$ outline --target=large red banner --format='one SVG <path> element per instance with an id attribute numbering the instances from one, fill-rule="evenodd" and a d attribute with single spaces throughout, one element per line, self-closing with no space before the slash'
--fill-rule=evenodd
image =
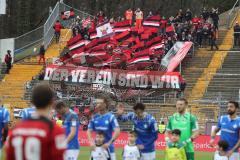
<path id="1" fill-rule="evenodd" d="M 200 136 L 194 140 L 194 143 L 195 151 L 209 152 L 213 152 L 217 150 L 209 145 L 210 138 L 212 137 L 208 136 L 202 135 Z M 115 142 L 115 147 L 120 148 L 121 148 L 127 144 L 128 142 L 128 135 L 126 132 L 122 132 L 118 138 Z M 164 141 L 164 136 L 163 134 L 159 134 L 157 141 L 155 143 L 157 151 L 158 150 L 164 150 L 166 146 L 165 139 Z M 85 131 L 80 131 L 79 134 L 79 141 L 81 146 L 89 146 L 88 140 L 87 139 L 87 135 Z M 217 142 L 219 138 L 216 138 L 216 142 Z"/>

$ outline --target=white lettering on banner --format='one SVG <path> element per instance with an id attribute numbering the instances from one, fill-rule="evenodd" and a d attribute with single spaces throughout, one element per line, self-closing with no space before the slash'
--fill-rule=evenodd
<path id="1" fill-rule="evenodd" d="M 95 71 L 91 70 L 88 71 L 88 76 L 87 83 L 90 83 L 94 81 L 96 74 L 95 76 Z"/>
<path id="2" fill-rule="evenodd" d="M 161 75 L 161 72 L 152 72 L 146 71 L 146 73 L 144 72 L 133 72 L 125 71 L 121 72 L 120 70 L 113 71 L 115 70 L 108 71 L 110 70 L 103 70 L 85 69 L 87 68 L 79 69 L 74 69 L 60 68 L 62 69 L 48 67 L 46 70 L 45 80 L 62 81 L 60 80 L 70 81 L 76 83 L 85 83 L 92 84 L 90 83 L 109 85 L 117 85 L 121 87 L 144 88 L 176 88 L 176 89 L 180 88 L 180 84 L 179 77 L 178 73 L 169 73 L 171 74 L 166 73 L 163 75 Z"/>
<path id="3" fill-rule="evenodd" d="M 82 70 L 72 70 L 71 74 L 72 76 L 72 82 L 78 82 L 78 76 L 81 71 Z"/>
<path id="4" fill-rule="evenodd" d="M 117 75 L 117 74 L 118 73 L 114 72 L 112 73 L 111 74 L 111 79 L 110 83 L 113 85 L 116 85 Z"/>
<path id="5" fill-rule="evenodd" d="M 122 87 L 126 85 L 126 74 L 122 73 L 121 74 L 120 72 L 119 77 L 118 85 Z"/>
<path id="6" fill-rule="evenodd" d="M 84 83 L 82 82 L 86 82 L 86 78 L 85 80 L 87 74 L 87 70 L 83 70 L 80 72 L 79 81 L 79 82 Z"/>
<path id="7" fill-rule="evenodd" d="M 50 80 L 53 73 L 55 69 L 53 68 L 46 68 L 45 75 L 44 79 L 46 80 Z"/>
<path id="8" fill-rule="evenodd" d="M 66 69 L 62 69 L 60 75 L 60 80 L 63 80 L 64 78 L 64 81 L 68 81 L 68 70 Z"/>
<path id="9" fill-rule="evenodd" d="M 138 87 L 140 86 L 140 79 L 141 75 L 129 74 L 127 74 L 126 79 L 127 77 L 127 82 L 126 86 L 128 87 L 132 87 L 130 86 L 135 87 L 133 86 Z"/>
<path id="10" fill-rule="evenodd" d="M 148 86 L 148 76 L 143 75 L 142 77 L 141 75 L 141 82 L 140 87 L 143 88 L 147 88 Z"/>
<path id="11" fill-rule="evenodd" d="M 172 88 L 176 88 L 179 89 L 180 88 L 179 81 L 179 77 L 175 76 L 171 76 L 170 79 L 171 77 L 171 86 Z"/>
<path id="12" fill-rule="evenodd" d="M 94 83 L 97 83 L 102 84 L 103 71 L 101 71 L 97 73 L 96 79 Z"/>
<path id="13" fill-rule="evenodd" d="M 152 88 L 163 88 L 163 81 L 161 81 L 161 77 L 160 76 L 156 76 L 150 75 L 150 79 L 152 84 Z"/>

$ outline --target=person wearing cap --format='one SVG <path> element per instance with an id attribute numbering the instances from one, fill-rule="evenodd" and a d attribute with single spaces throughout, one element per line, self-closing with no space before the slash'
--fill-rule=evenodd
<path id="1" fill-rule="evenodd" d="M 240 34 L 240 26 L 238 22 L 239 21 L 237 21 L 234 27 L 234 47 L 238 47 L 237 46 L 239 47 L 240 45 L 240 38 L 239 40 Z"/>
<path id="2" fill-rule="evenodd" d="M 239 108 L 239 103 L 234 101 L 229 101 L 227 105 L 227 115 L 224 115 L 219 118 L 217 126 L 213 131 L 211 134 L 211 138 L 210 143 L 211 146 L 214 146 L 215 141 L 215 137 L 217 133 L 221 130 L 220 136 L 220 140 L 222 140 L 226 141 L 229 145 L 227 149 L 227 155 L 229 159 L 230 160 L 238 160 L 240 159 L 240 155 L 238 151 L 238 150 L 240 146 L 240 117 L 236 115 Z"/>

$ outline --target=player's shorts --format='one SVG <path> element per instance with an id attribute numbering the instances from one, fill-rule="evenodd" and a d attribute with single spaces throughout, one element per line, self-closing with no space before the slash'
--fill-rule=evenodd
<path id="1" fill-rule="evenodd" d="M 230 160 L 239 160 L 240 158 L 240 154 L 238 152 L 234 152 L 229 159 Z"/>
<path id="2" fill-rule="evenodd" d="M 186 152 L 187 160 L 194 160 L 194 152 Z"/>
<path id="3" fill-rule="evenodd" d="M 154 151 L 155 152 L 146 153 L 142 153 L 141 156 L 141 160 L 155 160 L 156 158 L 156 152 Z"/>
<path id="4" fill-rule="evenodd" d="M 111 159 L 112 160 L 116 160 L 116 154 L 114 153 L 110 153 Z"/>
<path id="5" fill-rule="evenodd" d="M 69 150 L 66 150 L 64 158 L 64 160 L 78 160 L 79 150 L 78 149 L 74 150 L 73 149 Z"/>

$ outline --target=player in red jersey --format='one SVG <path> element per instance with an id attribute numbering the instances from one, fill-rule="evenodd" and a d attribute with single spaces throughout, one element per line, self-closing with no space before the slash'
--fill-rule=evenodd
<path id="1" fill-rule="evenodd" d="M 54 92 L 49 86 L 44 84 L 40 84 L 34 88 L 32 95 L 32 100 L 31 100 L 33 104 L 36 108 L 36 116 L 35 116 L 28 120 L 24 120 L 19 123 L 12 131 L 12 133 L 9 137 L 6 146 L 6 153 L 7 151 L 6 158 L 8 160 L 64 160 L 63 155 L 66 148 L 65 137 L 64 130 L 52 122 L 48 117 L 52 107 L 54 100 Z"/>

